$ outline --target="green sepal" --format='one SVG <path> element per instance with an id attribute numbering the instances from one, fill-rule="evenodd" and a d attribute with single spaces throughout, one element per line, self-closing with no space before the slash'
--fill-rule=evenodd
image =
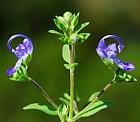
<path id="1" fill-rule="evenodd" d="M 27 110 L 32 109 L 39 110 L 49 115 L 57 116 L 58 115 L 56 110 L 52 110 L 46 105 L 41 105 L 38 103 L 34 103 L 29 105 L 28 105 L 23 108 L 23 110 Z"/>
<path id="2" fill-rule="evenodd" d="M 105 58 L 101 58 L 104 64 L 111 70 L 113 70 L 114 66 L 115 66 L 114 62 Z"/>
<path id="3" fill-rule="evenodd" d="M 10 80 L 17 81 L 24 81 L 29 79 L 28 75 L 27 74 L 27 66 L 21 64 L 21 65 L 17 71 L 12 75 L 13 76 L 9 78 Z"/>
<path id="4" fill-rule="evenodd" d="M 18 74 L 19 75 L 15 74 L 17 75 L 10 78 L 9 79 L 13 81 L 25 81 L 29 79 L 29 77 L 28 76 L 23 74 L 20 75 Z"/>
<path id="5" fill-rule="evenodd" d="M 90 33 L 80 33 L 79 35 L 78 33 L 79 41 L 79 42 L 83 42 L 82 43 L 86 40 L 87 40 L 90 35 Z"/>
<path id="6" fill-rule="evenodd" d="M 84 28 L 88 25 L 89 25 L 89 22 L 87 22 L 82 24 L 78 27 L 77 28 L 75 31 L 75 33 L 78 33 Z"/>
<path id="7" fill-rule="evenodd" d="M 91 95 L 88 100 L 90 102 L 91 102 L 101 93 L 98 91 L 96 92 L 95 92 L 92 94 Z"/>
<path id="8" fill-rule="evenodd" d="M 54 34 L 61 36 L 63 36 L 63 34 L 55 30 L 50 30 L 47 32 Z"/>
<path id="9" fill-rule="evenodd" d="M 136 82 L 137 80 L 137 79 L 133 77 L 133 76 L 129 74 L 124 70 L 120 68 L 118 68 L 115 73 L 114 83 L 115 82 L 125 82 L 123 81 L 130 82 Z"/>
<path id="10" fill-rule="evenodd" d="M 21 65 L 17 70 L 12 76 L 13 77 L 8 78 L 11 80 L 16 81 L 24 81 L 29 80 L 29 77 L 27 73 L 27 69 L 29 64 L 30 64 L 32 57 L 32 55 L 28 55 L 24 61 L 23 59 Z"/>
<path id="11" fill-rule="evenodd" d="M 68 110 L 69 110 L 67 105 L 63 104 L 61 104 L 58 108 L 57 113 L 58 111 L 58 115 L 61 121 L 61 122 L 65 122 L 68 118 Z"/>
<path id="12" fill-rule="evenodd" d="M 25 60 L 26 61 L 22 61 L 22 63 L 28 67 L 28 66 L 30 63 L 32 59 L 32 55 L 28 55 Z"/>

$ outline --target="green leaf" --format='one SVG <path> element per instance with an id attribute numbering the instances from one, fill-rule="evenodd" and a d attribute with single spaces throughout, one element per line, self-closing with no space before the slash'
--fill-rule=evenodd
<path id="1" fill-rule="evenodd" d="M 64 37 L 60 37 L 59 40 L 65 44 L 72 44 L 71 38 L 66 36 Z"/>
<path id="2" fill-rule="evenodd" d="M 57 116 L 57 111 L 52 110 L 46 105 L 41 105 L 38 103 L 34 103 L 29 105 L 28 105 L 23 108 L 23 110 L 27 110 L 32 109 L 39 110 L 49 115 L 52 115 Z"/>
<path id="3" fill-rule="evenodd" d="M 59 28 L 57 29 L 64 30 L 65 30 L 65 27 L 63 22 L 65 22 L 59 18 L 61 17 L 58 18 L 58 16 L 56 20 L 55 18 L 54 21 L 55 25 Z"/>
<path id="4" fill-rule="evenodd" d="M 90 35 L 90 33 L 80 33 L 79 35 L 78 33 L 79 41 L 81 42 L 85 42 L 83 41 L 87 40 Z"/>
<path id="5" fill-rule="evenodd" d="M 64 66 L 66 69 L 70 69 L 70 64 L 64 64 Z"/>
<path id="6" fill-rule="evenodd" d="M 61 121 L 64 122 L 68 119 L 68 105 L 67 107 L 64 103 L 62 106 L 61 104 L 58 108 L 58 115 Z"/>
<path id="7" fill-rule="evenodd" d="M 63 97 L 60 97 L 59 100 L 66 104 L 68 107 L 70 104 L 70 95 L 68 93 L 64 93 Z M 76 100 L 73 101 L 74 109 L 74 113 L 77 114 L 78 112 L 78 108 Z"/>
<path id="8" fill-rule="evenodd" d="M 102 110 L 106 108 L 108 108 L 112 106 L 112 102 L 104 101 L 98 101 L 96 102 L 87 109 L 84 111 L 80 112 L 74 117 L 74 121 L 82 117 L 87 117 L 93 115 Z"/>
<path id="9" fill-rule="evenodd" d="M 55 30 L 50 30 L 47 32 L 54 34 L 61 36 L 63 36 L 63 34 Z"/>
<path id="10" fill-rule="evenodd" d="M 77 26 L 79 17 L 79 11 L 77 15 L 73 14 L 71 18 L 71 24 L 72 32 L 76 26 Z"/>
<path id="11" fill-rule="evenodd" d="M 112 103 L 110 102 L 101 101 L 97 101 L 95 104 L 84 113 L 79 117 L 87 117 L 95 114 L 103 109 L 108 108 L 112 106 Z"/>
<path id="12" fill-rule="evenodd" d="M 87 22 L 82 24 L 76 29 L 76 31 L 74 32 L 78 33 L 84 28 L 88 25 L 89 25 L 89 22 Z"/>
<path id="13" fill-rule="evenodd" d="M 65 44 L 63 47 L 62 54 L 64 60 L 68 63 L 70 63 L 70 52 L 69 45 Z"/>
<path id="14" fill-rule="evenodd" d="M 88 101 L 90 102 L 94 100 L 100 93 L 99 91 L 94 93 L 89 97 L 89 100 Z"/>
<path id="15" fill-rule="evenodd" d="M 68 22 L 69 22 L 72 15 L 73 14 L 69 12 L 65 12 L 63 16 L 67 23 Z"/>
<path id="16" fill-rule="evenodd" d="M 63 102 L 65 104 L 69 106 L 69 100 L 66 99 L 62 97 L 60 97 L 59 100 Z"/>

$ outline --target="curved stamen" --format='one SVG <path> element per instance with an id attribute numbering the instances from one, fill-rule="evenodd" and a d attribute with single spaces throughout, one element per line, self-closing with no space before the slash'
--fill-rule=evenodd
<path id="1" fill-rule="evenodd" d="M 124 70 L 130 71 L 135 69 L 135 66 L 132 64 L 128 62 L 123 62 L 118 59 L 119 58 L 114 58 L 114 62 L 121 68 Z"/>

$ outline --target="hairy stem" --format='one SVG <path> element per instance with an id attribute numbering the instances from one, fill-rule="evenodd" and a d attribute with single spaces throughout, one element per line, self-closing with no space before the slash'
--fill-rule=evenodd
<path id="1" fill-rule="evenodd" d="M 73 121 L 77 120 L 80 115 L 82 114 L 88 109 L 96 102 L 97 102 L 100 97 L 111 87 L 114 82 L 114 80 L 111 81 L 111 82 L 106 85 L 95 99 L 89 104 L 81 111 L 76 115 L 73 117 Z"/>
<path id="2" fill-rule="evenodd" d="M 31 78 L 28 79 L 40 90 L 40 91 L 48 102 L 56 109 L 59 107 L 55 104 L 55 103 L 50 97 L 47 93 L 35 80 Z"/>
<path id="3" fill-rule="evenodd" d="M 70 109 L 69 116 L 70 122 L 74 122 L 72 120 L 73 116 L 73 112 L 74 104 L 73 105 L 74 101 L 74 68 L 70 68 Z M 74 62 L 74 55 L 75 45 L 70 45 L 70 64 L 73 64 Z"/>

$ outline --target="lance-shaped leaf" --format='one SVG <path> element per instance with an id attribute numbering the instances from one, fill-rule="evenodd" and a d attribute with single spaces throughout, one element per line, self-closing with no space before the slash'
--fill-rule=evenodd
<path id="1" fill-rule="evenodd" d="M 76 26 L 77 26 L 79 17 L 79 12 L 77 15 L 73 14 L 71 18 L 71 24 L 72 32 Z"/>
<path id="2" fill-rule="evenodd" d="M 88 110 L 84 112 L 80 117 L 87 117 L 95 114 L 103 109 L 108 108 L 112 106 L 112 102 L 102 101 L 98 101 L 94 104 L 92 104 L 94 105 L 89 108 L 90 109 L 86 109 Z"/>
<path id="3" fill-rule="evenodd" d="M 94 100 L 100 93 L 99 91 L 97 92 L 95 92 L 90 96 L 88 101 L 90 102 Z"/>
<path id="4" fill-rule="evenodd" d="M 77 28 L 75 32 L 78 33 L 84 28 L 88 25 L 89 25 L 89 22 L 87 22 L 82 24 L 78 27 Z"/>
<path id="5" fill-rule="evenodd" d="M 68 106 L 64 105 L 66 104 L 61 104 L 58 108 L 58 115 L 61 121 L 64 122 L 68 119 Z"/>
<path id="6" fill-rule="evenodd" d="M 88 108 L 83 111 L 80 112 L 76 115 L 75 116 L 73 119 L 75 121 L 80 118 L 83 117 L 87 117 L 93 115 L 102 110 L 106 108 L 108 108 L 112 106 L 112 102 L 102 101 L 98 101 L 96 102 L 92 105 L 88 107 Z"/>
<path id="7" fill-rule="evenodd" d="M 61 36 L 63 36 L 63 34 L 55 30 L 50 30 L 47 32 L 54 34 Z"/>
<path id="8" fill-rule="evenodd" d="M 46 105 L 41 105 L 38 103 L 34 103 L 29 105 L 28 105 L 23 108 L 23 110 L 29 110 L 30 109 L 39 110 L 49 115 L 52 115 L 57 116 L 58 115 L 57 112 L 58 111 L 52 110 Z"/>

